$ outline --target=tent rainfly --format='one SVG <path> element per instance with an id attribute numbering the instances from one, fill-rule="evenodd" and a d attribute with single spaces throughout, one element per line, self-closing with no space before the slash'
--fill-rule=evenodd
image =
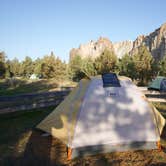
<path id="1" fill-rule="evenodd" d="M 149 84 L 148 88 L 149 90 L 153 90 L 166 91 L 166 77 L 159 76 L 157 77 Z"/>
<path id="2" fill-rule="evenodd" d="M 113 72 L 102 76 L 94 77 L 88 80 L 86 79 L 82 79 L 77 86 L 54 111 L 47 116 L 37 127 L 42 130 L 51 134 L 52 136 L 57 138 L 67 145 L 67 155 L 68 159 L 74 158 L 80 156 L 117 151 L 121 151 L 141 149 L 153 149 L 160 148 L 160 136 L 165 124 L 165 120 L 152 104 L 149 103 L 144 95 L 130 79 L 126 77 L 117 77 Z"/>

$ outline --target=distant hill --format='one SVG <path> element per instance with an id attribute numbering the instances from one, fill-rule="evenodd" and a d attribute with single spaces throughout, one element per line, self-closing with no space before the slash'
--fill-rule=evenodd
<path id="1" fill-rule="evenodd" d="M 79 55 L 84 58 L 89 57 L 91 57 L 95 59 L 97 57 L 105 50 L 103 49 L 107 49 L 111 51 L 114 51 L 116 55 L 120 58 L 125 54 L 127 53 L 131 55 L 132 55 L 138 51 L 138 49 L 141 45 L 145 45 L 151 53 L 154 58 L 157 59 L 161 59 L 165 54 L 166 56 L 166 23 L 164 23 L 161 27 L 157 29 L 153 32 L 148 35 L 141 35 L 137 37 L 135 41 L 122 41 L 114 43 L 113 43 L 107 38 L 101 37 L 96 41 L 91 40 L 91 41 L 85 44 L 82 44 L 78 47 L 80 48 L 73 48 L 70 52 L 70 58 L 72 58 L 74 56 Z"/>

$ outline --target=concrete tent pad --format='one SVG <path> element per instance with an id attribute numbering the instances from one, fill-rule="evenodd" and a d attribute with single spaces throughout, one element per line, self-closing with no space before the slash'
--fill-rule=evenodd
<path id="1" fill-rule="evenodd" d="M 109 144 L 121 144 L 135 142 L 154 142 L 158 141 L 160 137 L 159 133 L 154 116 L 152 108 L 147 101 L 143 98 L 144 96 L 137 88 L 134 84 L 131 83 L 128 79 L 124 79 L 120 81 L 121 87 L 113 87 L 103 88 L 102 84 L 102 80 L 99 78 L 94 78 L 91 82 L 89 87 L 86 93 L 85 98 L 82 104 L 79 117 L 76 125 L 74 138 L 72 144 L 72 148 L 100 145 Z"/>

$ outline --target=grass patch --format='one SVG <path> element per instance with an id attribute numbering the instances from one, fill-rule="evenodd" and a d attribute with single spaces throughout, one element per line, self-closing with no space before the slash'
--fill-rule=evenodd
<path id="1" fill-rule="evenodd" d="M 20 145 L 24 144 L 21 142 L 25 142 L 28 135 L 35 126 L 47 115 L 55 108 L 53 107 L 49 107 L 47 108 L 37 109 L 26 112 L 23 111 L 23 112 L 12 113 L 3 115 L 0 115 L 0 134 L 1 132 L 0 139 L 0 158 L 7 156 L 12 154 L 16 144 Z M 20 137 L 22 137 L 21 141 L 20 138 Z"/>
<path id="2" fill-rule="evenodd" d="M 39 80 L 35 80 L 19 79 L 3 79 L 5 80 L 0 80 L 0 96 L 10 96 L 14 95 L 30 93 L 34 93 L 47 92 L 51 90 L 56 90 L 60 88 L 61 89 L 65 89 L 67 88 L 76 86 L 76 83 L 71 81 L 67 80 L 58 81 L 54 79 L 47 80 L 45 79 Z"/>
<path id="3" fill-rule="evenodd" d="M 23 79 L 18 79 L 12 80 L 8 79 L 6 80 L 1 80 L 0 83 L 0 96 L 8 96 L 22 94 L 26 93 L 30 93 L 45 92 L 58 87 L 58 85 L 55 81 L 43 80 L 30 81 Z"/>

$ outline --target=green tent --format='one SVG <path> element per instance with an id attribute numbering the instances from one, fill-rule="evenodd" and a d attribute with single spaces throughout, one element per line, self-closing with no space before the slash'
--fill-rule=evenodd
<path id="1" fill-rule="evenodd" d="M 148 89 L 152 89 L 162 91 L 166 91 L 166 78 L 161 76 L 159 76 L 154 79 L 156 80 L 154 80 L 149 84 Z"/>

